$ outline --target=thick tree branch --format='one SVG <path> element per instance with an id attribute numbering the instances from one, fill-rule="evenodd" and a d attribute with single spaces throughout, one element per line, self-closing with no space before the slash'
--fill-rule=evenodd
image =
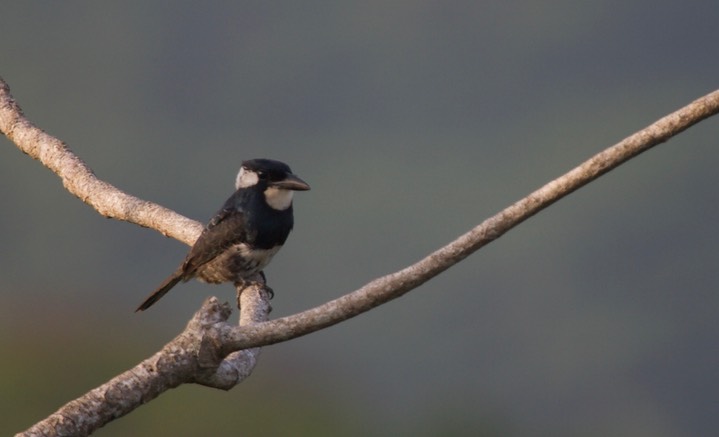
<path id="1" fill-rule="evenodd" d="M 228 390 L 249 376 L 256 362 L 260 349 L 256 348 L 235 352 L 222 359 L 212 352 L 213 347 L 207 342 L 206 333 L 208 328 L 217 324 L 225 324 L 231 313 L 228 303 L 220 304 L 215 297 L 208 298 L 189 322 L 184 331 L 154 355 L 139 364 L 64 406 L 45 419 L 19 435 L 26 436 L 40 436 L 87 435 L 113 420 L 127 414 L 139 406 L 150 401 L 166 391 L 186 383 L 195 383 L 221 389 Z M 262 286 L 256 284 L 240 291 L 241 307 L 240 325 L 249 325 L 266 320 L 269 311 L 268 294 Z"/>
<path id="2" fill-rule="evenodd" d="M 229 313 L 213 299 L 207 301 L 189 324 L 186 330 L 154 356 L 66 406 L 28 431 L 29 435 L 59 435 L 70 429 L 76 435 L 89 432 L 147 402 L 164 391 L 183 383 L 194 382 L 227 390 L 246 377 L 254 364 L 256 352 L 247 349 L 289 340 L 341 322 L 398 297 L 422 284 L 465 258 L 546 207 L 644 151 L 667 140 L 700 121 L 719 112 L 719 90 L 697 100 L 598 154 L 564 175 L 547 184 L 411 266 L 374 280 L 356 291 L 299 314 L 271 321 L 253 311 L 251 317 L 244 314 L 246 306 L 261 305 L 261 287 L 252 293 L 244 292 L 240 327 L 226 323 Z M 200 233 L 201 225 L 153 203 L 137 199 L 98 179 L 87 166 L 62 143 L 31 124 L 23 115 L 4 82 L 0 78 L 0 130 L 22 150 L 55 172 L 69 191 L 104 215 L 155 229 L 190 245 Z"/>

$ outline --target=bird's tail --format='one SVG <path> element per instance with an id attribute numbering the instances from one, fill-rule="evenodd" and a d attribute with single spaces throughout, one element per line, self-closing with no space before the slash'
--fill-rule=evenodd
<path id="1" fill-rule="evenodd" d="M 144 301 L 134 312 L 142 311 L 146 310 L 155 303 L 161 298 L 173 287 L 182 280 L 183 273 L 181 269 L 174 273 L 169 277 L 151 294 L 147 297 Z"/>

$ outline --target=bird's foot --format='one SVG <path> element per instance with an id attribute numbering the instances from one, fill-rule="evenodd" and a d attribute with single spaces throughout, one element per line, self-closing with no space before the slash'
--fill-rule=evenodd
<path id="1" fill-rule="evenodd" d="M 249 279 L 238 279 L 234 284 L 236 288 L 237 292 L 236 296 L 237 306 L 238 309 L 241 309 L 241 296 L 244 290 L 253 286 L 257 286 L 262 292 L 267 294 L 267 299 L 271 301 L 274 297 L 274 293 L 273 289 L 266 285 L 266 278 L 263 272 L 261 272 L 254 276 Z"/>

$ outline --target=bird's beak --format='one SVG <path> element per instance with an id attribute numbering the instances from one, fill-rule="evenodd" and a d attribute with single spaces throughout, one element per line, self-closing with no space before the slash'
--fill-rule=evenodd
<path id="1" fill-rule="evenodd" d="M 299 191 L 303 191 L 310 190 L 310 186 L 305 182 L 297 176 L 293 174 L 289 174 L 282 180 L 271 183 L 270 185 L 289 190 Z"/>

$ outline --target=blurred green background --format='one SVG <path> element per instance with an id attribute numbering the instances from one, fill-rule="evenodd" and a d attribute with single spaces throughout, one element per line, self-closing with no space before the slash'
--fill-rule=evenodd
<path id="1" fill-rule="evenodd" d="M 408 265 L 586 158 L 718 86 L 717 25 L 719 9 L 714 1 L 556 1 L 242 2 L 5 2 L 0 13 L 0 70 L 29 119 L 64 141 L 103 179 L 128 192 L 205 222 L 230 194 L 241 159 L 268 157 L 287 161 L 314 189 L 295 198 L 296 229 L 266 273 L 275 292 L 273 318 L 294 313 L 347 293 L 375 277 Z M 401 299 L 348 322 L 298 340 L 265 348 L 253 376 L 229 393 L 183 385 L 99 431 L 96 435 L 466 435 L 641 436 L 712 435 L 719 427 L 719 308 L 717 152 L 718 118 L 695 127 L 556 204 L 449 271 Z M 0 435 L 21 431 L 64 404 L 143 360 L 172 338 L 208 294 L 232 301 L 232 287 L 186 283 L 146 314 L 132 310 L 182 259 L 188 247 L 143 228 L 103 218 L 66 192 L 53 174 L 18 151 L 3 136 L 0 158 L 0 355 Z"/>

